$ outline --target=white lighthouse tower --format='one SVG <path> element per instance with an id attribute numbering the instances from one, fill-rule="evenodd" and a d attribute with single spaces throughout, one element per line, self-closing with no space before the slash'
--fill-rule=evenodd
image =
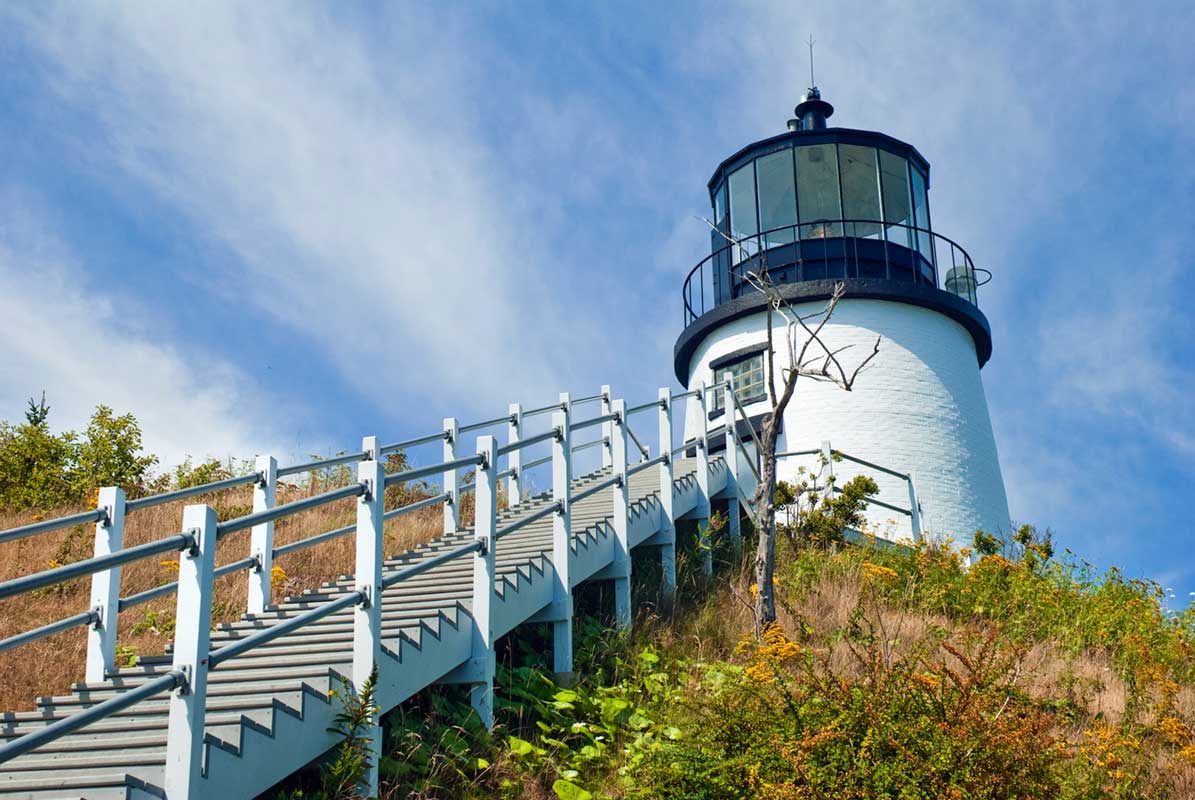
<path id="1" fill-rule="evenodd" d="M 879 336 L 881 350 L 848 394 L 831 385 L 802 380 L 784 416 L 777 452 L 805 454 L 779 458 L 778 478 L 792 481 L 799 467 L 814 468 L 823 445 L 852 457 L 833 464 L 839 484 L 857 472 L 873 476 L 881 490 L 867 517 L 876 533 L 908 534 L 908 525 L 892 507 L 909 507 L 910 484 L 919 500 L 922 526 L 933 538 L 969 542 L 975 531 L 1001 532 L 1011 528 L 1008 507 L 980 371 L 993 352 L 990 326 L 978 306 L 977 290 L 989 273 L 975 267 L 962 247 L 932 229 L 928 200 L 929 164 L 913 146 L 878 132 L 826 127 L 834 108 L 811 87 L 785 133 L 750 144 L 719 164 L 708 184 L 718 231 L 741 243 L 730 245 L 718 232 L 712 235 L 712 255 L 693 268 L 684 285 L 685 326 L 675 346 L 674 365 L 678 380 L 691 389 L 699 382 L 709 386 L 731 374 L 744 414 L 727 415 L 720 392 L 710 392 L 705 421 L 692 408 L 686 420 L 686 439 L 695 438 L 702 425 L 718 425 L 735 416 L 742 439 L 751 438 L 744 415 L 756 429 L 769 409 L 765 385 L 766 320 L 764 298 L 744 277 L 766 265 L 771 281 L 799 314 L 822 308 L 838 282 L 846 293 L 822 335 L 831 348 L 852 345 L 862 359 Z M 776 371 L 788 368 L 783 325 L 775 333 Z"/>

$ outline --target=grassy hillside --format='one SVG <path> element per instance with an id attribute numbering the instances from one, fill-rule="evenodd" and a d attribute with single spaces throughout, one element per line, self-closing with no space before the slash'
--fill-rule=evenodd
<path id="1" fill-rule="evenodd" d="M 748 600 L 753 587 L 727 559 L 716 582 L 706 588 L 689 568 L 685 597 L 670 616 L 654 611 L 649 559 L 636 564 L 650 576 L 637 590 L 643 613 L 630 637 L 612 635 L 601 622 L 608 603 L 599 586 L 583 589 L 578 605 L 597 615 L 582 623 L 578 686 L 555 686 L 546 671 L 547 631 L 527 630 L 505 640 L 499 729 L 488 739 L 469 721 L 463 692 L 447 688 L 430 690 L 387 718 L 386 797 L 705 798 L 1195 798 L 1195 612 L 1165 612 L 1161 587 L 1079 565 L 991 555 L 967 570 L 957 553 L 928 548 L 910 552 L 806 548 L 784 543 L 777 580 L 781 619 L 762 643 L 753 642 Z M 282 791 L 291 798 L 320 796 L 319 781 L 310 775 Z"/>

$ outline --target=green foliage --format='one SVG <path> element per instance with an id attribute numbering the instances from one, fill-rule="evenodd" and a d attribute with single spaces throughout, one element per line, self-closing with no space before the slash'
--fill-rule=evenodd
<path id="1" fill-rule="evenodd" d="M 151 468 L 158 462 L 155 457 L 143 454 L 140 426 L 131 414 L 117 415 L 108 406 L 98 405 L 82 438 L 70 431 L 57 435 L 50 432 L 48 421 L 50 409 L 43 394 L 39 403 L 30 398 L 25 424 L 16 426 L 0 421 L 0 507 L 11 510 L 54 507 L 89 500 L 96 487 L 118 484 L 134 495 L 145 488 Z"/>
<path id="2" fill-rule="evenodd" d="M 777 508 L 788 511 L 786 523 L 778 523 L 777 528 L 791 539 L 821 548 L 843 543 L 845 529 L 862 527 L 867 500 L 879 492 L 878 486 L 872 478 L 862 475 L 854 477 L 841 487 L 841 492 L 836 492 L 832 478 L 827 478 L 827 485 L 819 488 L 813 485 L 812 478 L 806 479 L 802 468 L 796 484 L 778 480 L 774 500 Z"/>
<path id="3" fill-rule="evenodd" d="M 374 701 L 377 670 L 376 665 L 359 692 L 355 691 L 350 682 L 345 678 L 342 688 L 332 690 L 331 695 L 341 701 L 341 710 L 334 719 L 333 726 L 327 729 L 343 739 L 336 751 L 335 757 L 324 765 L 321 774 L 322 796 L 328 800 L 341 800 L 360 797 L 360 786 L 366 774 L 373 767 L 369 731 L 376 723 L 378 709 Z"/>

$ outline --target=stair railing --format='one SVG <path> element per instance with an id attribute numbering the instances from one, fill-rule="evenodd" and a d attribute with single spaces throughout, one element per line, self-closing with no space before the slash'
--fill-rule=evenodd
<path id="1" fill-rule="evenodd" d="M 460 557 L 473 555 L 473 704 L 487 724 L 492 723 L 494 657 L 491 607 L 496 586 L 495 555 L 498 540 L 545 517 L 553 516 L 553 561 L 557 572 L 553 603 L 559 671 L 571 671 L 572 505 L 613 486 L 614 559 L 607 575 L 615 580 L 619 625 L 631 623 L 628 479 L 652 467 L 659 467 L 661 513 L 671 523 L 673 502 L 671 409 L 673 400 L 692 395 L 703 408 L 703 391 L 673 397 L 663 388 L 657 400 L 629 409 L 604 386 L 601 394 L 572 401 L 563 393 L 556 404 L 523 412 L 513 406 L 510 415 L 462 427 L 449 418 L 442 432 L 385 446 L 374 437 L 366 437 L 359 452 L 282 468 L 269 456 L 257 459 L 257 473 L 127 502 L 119 488 L 103 489 L 97 510 L 0 534 L 0 542 L 87 521 L 96 522 L 96 554 L 93 558 L 0 583 L 0 600 L 91 574 L 93 610 L 1 642 L 0 650 L 81 624 L 108 621 L 93 649 L 102 653 L 114 651 L 118 611 L 170 593 L 176 593 L 175 638 L 170 671 L 94 706 L 0 745 L 0 764 L 159 694 L 170 692 L 165 789 L 169 797 L 188 798 L 200 781 L 208 672 L 294 631 L 348 609 L 353 609 L 353 685 L 360 691 L 381 655 L 381 597 L 387 588 Z M 215 578 L 243 569 L 264 571 L 274 558 L 350 534 L 356 534 L 354 589 L 211 651 L 211 620 Z M 383 530 L 386 521 L 421 508 L 453 505 L 465 487 L 453 485 L 459 470 L 474 468 L 475 516 L 472 540 L 383 576 Z M 123 519 L 136 502 L 138 508 L 250 483 L 255 484 L 253 512 L 222 522 L 206 503 L 185 506 L 182 532 L 147 544 L 122 547 Z M 522 450 L 550 441 L 552 454 L 537 463 L 552 462 L 552 502 L 498 530 L 498 480 L 533 467 L 537 462 L 520 463 Z M 357 523 L 279 546 L 272 544 L 275 521 L 351 498 L 356 500 Z M 278 477 L 358 462 L 357 482 L 283 504 L 275 504 Z M 178 581 L 127 597 L 118 597 L 120 566 L 170 552 L 179 552 Z M 660 455 L 627 468 L 628 415 L 657 407 Z M 598 444 L 609 451 L 611 476 L 572 495 L 572 454 Z M 386 454 L 437 441 L 444 442 L 444 461 L 387 475 L 382 459 Z M 437 475 L 444 479 L 443 493 L 386 511 L 385 489 Z M 216 568 L 215 551 L 222 538 L 251 529 L 251 556 Z M 478 436 L 476 455 L 461 457 L 455 448 L 461 433 L 503 423 L 513 432 L 507 444 L 499 448 L 491 435 Z M 553 415 L 550 431 L 527 437 L 521 429 L 526 418 L 550 411 Z M 572 406 L 600 400 L 609 411 L 579 422 L 571 421 Z M 663 536 L 666 584 L 675 585 L 674 532 Z M 262 611 L 270 604 L 268 584 L 252 576 L 249 601 Z M 599 425 L 610 433 L 595 441 L 573 447 L 572 433 Z M 704 503 L 708 504 L 708 464 L 704 445 L 698 452 L 698 477 Z M 110 655 L 97 675 L 89 671 L 88 680 L 102 680 L 113 671 Z M 375 752 L 381 737 L 376 726 L 367 732 Z M 512 466 L 499 470 L 503 455 Z"/>

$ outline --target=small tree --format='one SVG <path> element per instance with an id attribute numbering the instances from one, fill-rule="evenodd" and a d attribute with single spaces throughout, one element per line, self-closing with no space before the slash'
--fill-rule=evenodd
<path id="1" fill-rule="evenodd" d="M 757 638 L 776 618 L 773 578 L 775 562 L 776 518 L 776 445 L 785 411 L 793 396 L 799 377 L 830 383 L 845 391 L 852 391 L 857 377 L 879 352 L 880 340 L 878 336 L 869 353 L 850 370 L 842 364 L 842 355 L 854 345 L 831 348 L 822 338 L 825 328 L 845 294 L 845 284 L 836 283 L 826 304 L 818 310 L 804 314 L 796 312 L 771 281 L 767 269 L 766 251 L 756 247 L 759 251 L 754 257 L 759 270 L 744 272 L 745 280 L 765 298 L 766 328 L 765 375 L 770 412 L 764 416 L 759 437 L 761 479 L 752 499 L 759 525 L 759 535 L 754 562 L 755 579 L 759 587 L 754 610 Z M 776 349 L 774 328 L 777 316 L 783 321 L 788 364 L 778 371 L 775 362 Z M 705 222 L 738 250 L 747 251 L 742 240 L 722 232 L 709 219 Z M 735 408 L 728 408 L 728 424 L 734 424 Z M 779 392 L 776 387 L 778 373 L 781 379 Z"/>
<path id="2" fill-rule="evenodd" d="M 109 406 L 98 405 L 91 417 L 84 439 L 77 445 L 75 479 L 77 495 L 83 496 L 101 486 L 120 486 L 132 494 L 143 489 L 151 468 L 158 464 L 155 456 L 142 454 L 142 436 L 139 424 L 131 413 L 117 416 Z"/>

